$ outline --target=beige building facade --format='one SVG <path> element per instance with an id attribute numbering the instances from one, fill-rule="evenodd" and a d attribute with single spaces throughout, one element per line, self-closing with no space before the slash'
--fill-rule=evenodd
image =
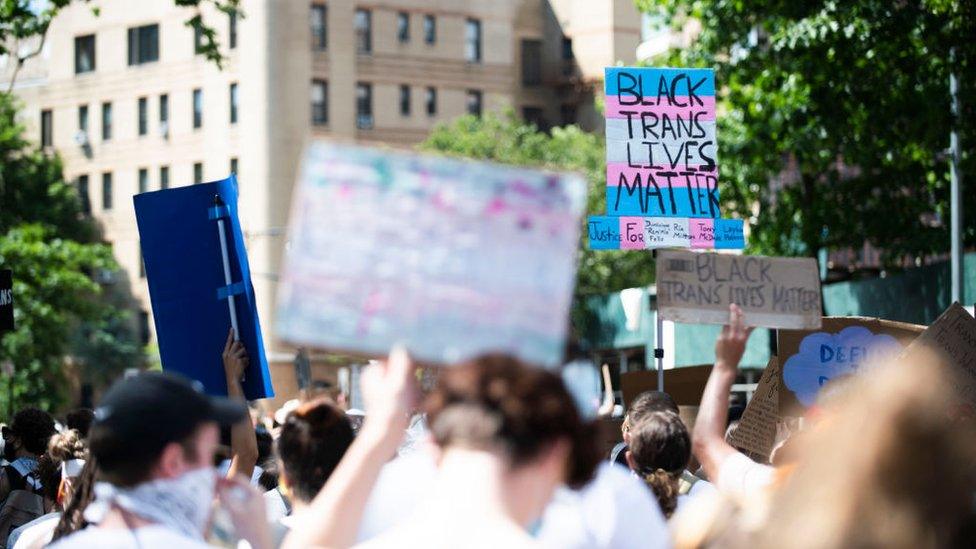
<path id="1" fill-rule="evenodd" d="M 194 31 L 184 23 L 197 12 L 176 6 L 172 0 L 94 0 L 89 3 L 73 3 L 55 18 L 40 54 L 28 61 L 18 74 L 14 90 L 24 103 L 23 121 L 30 135 L 63 158 L 66 178 L 76 183 L 123 270 L 103 282 L 129 285 L 142 313 L 138 317 L 147 341 L 153 338 L 148 289 L 144 278 L 131 196 L 136 193 L 220 179 L 236 171 L 240 185 L 240 209 L 268 354 L 279 395 L 293 394 L 292 349 L 274 338 L 274 302 L 292 188 L 302 147 L 310 137 L 406 148 L 423 140 L 434 126 L 466 113 L 510 110 L 542 127 L 575 123 L 599 131 L 602 115 L 594 110 L 594 92 L 602 93 L 603 66 L 633 62 L 640 39 L 640 18 L 631 0 L 501 0 L 483 3 L 463 0 L 241 0 L 244 17 L 233 19 L 206 4 L 202 19 L 216 30 L 225 60 L 222 69 L 196 53 Z M 14 62 L 0 58 L 0 82 L 10 80 Z"/>

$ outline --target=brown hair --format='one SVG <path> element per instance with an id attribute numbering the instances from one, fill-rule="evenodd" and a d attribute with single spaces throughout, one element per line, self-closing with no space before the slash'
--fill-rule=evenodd
<path id="1" fill-rule="evenodd" d="M 344 412 L 324 398 L 303 404 L 289 413 L 281 429 L 277 445 L 277 452 L 283 466 L 283 472 L 287 478 L 289 489 L 296 498 L 305 502 L 310 502 L 322 488 L 351 444 L 354 437 L 352 427 Z"/>
<path id="2" fill-rule="evenodd" d="M 670 411 L 656 411 L 644 415 L 641 421 L 631 428 L 629 452 L 636 467 L 635 471 L 653 491 L 664 515 L 669 518 L 676 509 L 680 478 L 691 457 L 691 441 L 685 425 L 678 415 Z"/>
<path id="3" fill-rule="evenodd" d="M 458 446 L 479 449 L 500 449 L 508 455 L 514 468 L 539 456 L 547 446 L 559 440 L 567 440 L 571 447 L 566 481 L 569 486 L 577 488 L 588 482 L 601 458 L 595 443 L 596 429 L 594 423 L 583 423 L 573 399 L 558 376 L 550 371 L 526 366 L 515 358 L 504 355 L 485 355 L 473 361 L 445 369 L 441 374 L 436 386 L 427 398 L 425 407 L 433 440 L 441 447 Z"/>
<path id="4" fill-rule="evenodd" d="M 75 482 L 73 493 L 66 505 L 53 534 L 52 543 L 79 530 L 85 526 L 84 513 L 88 505 L 94 500 L 94 486 L 98 472 L 98 468 L 94 457 L 89 457 Z"/>

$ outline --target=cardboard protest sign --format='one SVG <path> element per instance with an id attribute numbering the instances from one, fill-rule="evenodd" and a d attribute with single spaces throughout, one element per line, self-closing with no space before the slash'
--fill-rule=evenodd
<path id="1" fill-rule="evenodd" d="M 607 177 L 607 214 L 613 216 L 684 217 L 719 218 L 719 201 L 716 130 L 715 125 L 715 87 L 714 70 L 708 69 L 610 67 L 605 69 L 605 94 Z"/>
<path id="2" fill-rule="evenodd" d="M 883 361 L 894 358 L 924 330 L 924 326 L 865 317 L 823 317 L 820 330 L 779 330 L 777 336 L 778 357 L 781 363 L 779 398 L 781 415 L 801 416 L 804 409 L 813 404 L 821 388 L 832 379 L 856 373 L 861 366 L 870 361 Z"/>
<path id="3" fill-rule="evenodd" d="M 776 437 L 777 423 L 780 419 L 779 412 L 778 392 L 779 376 L 779 364 L 776 357 L 771 357 L 759 381 L 755 392 L 746 407 L 739 421 L 738 426 L 734 429 L 729 438 L 729 443 L 737 448 L 754 460 L 761 463 L 768 463 Z"/>
<path id="4" fill-rule="evenodd" d="M 706 219 L 590 216 L 588 220 L 588 235 L 591 249 L 598 250 L 621 249 L 625 250 L 675 247 L 705 249 L 742 249 L 745 245 L 742 220 L 734 219 Z"/>
<path id="5" fill-rule="evenodd" d="M 384 355 L 399 341 L 420 361 L 448 364 L 491 351 L 509 352 L 533 364 L 553 366 L 561 362 L 575 272 L 580 219 L 585 201 L 585 185 L 581 177 L 442 158 L 317 143 L 308 146 L 295 194 L 289 229 L 289 244 L 279 288 L 277 330 L 282 338 L 293 343 L 373 356 Z"/>
<path id="6" fill-rule="evenodd" d="M 958 303 L 954 303 L 920 335 L 915 339 L 905 351 L 904 358 L 909 360 L 925 351 L 934 352 L 947 364 L 953 368 L 955 375 L 954 381 L 958 402 L 947 402 L 953 417 L 976 418 L 976 319 L 963 307 Z"/>
<path id="7" fill-rule="evenodd" d="M 679 406 L 698 406 L 713 365 L 709 364 L 668 369 L 664 371 L 664 380 L 667 391 Z M 629 407 L 631 403 L 640 393 L 650 390 L 657 390 L 657 372 L 653 370 L 628 372 L 621 375 L 621 386 L 624 406 Z"/>
<path id="8" fill-rule="evenodd" d="M 787 258 L 696 253 L 676 250 L 660 250 L 656 263 L 658 309 L 665 320 L 688 323 L 723 324 L 728 322 L 728 311 L 730 303 L 736 303 L 743 309 L 745 325 L 775 328 L 819 328 L 822 313 L 819 271 L 813 258 Z"/>
<path id="9" fill-rule="evenodd" d="M 208 394 L 226 395 L 226 382 L 221 356 L 231 324 L 227 297 L 233 294 L 239 334 L 249 356 L 249 364 L 243 386 L 247 399 L 269 398 L 273 395 L 244 241 L 237 213 L 237 186 L 235 177 L 211 183 L 180 187 L 135 195 L 134 202 L 138 227 L 162 365 L 165 370 L 175 371 L 201 382 Z M 233 282 L 229 287 L 225 283 L 217 219 L 223 219 L 227 228 L 228 259 Z M 224 206 L 215 208 L 215 196 L 222 198 Z"/>
<path id="10" fill-rule="evenodd" d="M 0 269 L 0 334 L 9 331 L 15 330 L 14 320 L 13 303 L 12 278 L 12 271 L 7 269 Z"/>

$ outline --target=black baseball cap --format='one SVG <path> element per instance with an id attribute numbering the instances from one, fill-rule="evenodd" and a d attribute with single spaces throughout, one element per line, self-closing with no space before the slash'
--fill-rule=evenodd
<path id="1" fill-rule="evenodd" d="M 104 395 L 95 411 L 95 417 L 90 436 L 90 450 L 103 472 L 112 472 L 116 467 L 127 468 L 135 464 L 149 465 L 155 461 L 169 443 L 186 441 L 202 423 L 215 422 L 221 426 L 229 426 L 245 418 L 248 413 L 246 403 L 233 401 L 227 398 L 209 396 L 204 393 L 202 384 L 171 373 L 145 372 L 116 382 Z"/>

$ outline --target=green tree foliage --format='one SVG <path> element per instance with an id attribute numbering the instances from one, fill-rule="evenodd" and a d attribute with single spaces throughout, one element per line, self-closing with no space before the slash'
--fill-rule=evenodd
<path id="1" fill-rule="evenodd" d="M 16 121 L 15 98 L 0 92 L 0 267 L 13 269 L 16 331 L 0 335 L 0 364 L 10 360 L 16 372 L 0 384 L 0 414 L 29 403 L 51 409 L 68 402 L 68 354 L 86 380 L 105 380 L 125 366 L 140 366 L 141 355 L 125 311 L 119 305 L 124 299 L 103 300 L 101 287 L 92 279 L 95 273 L 117 271 L 109 246 L 97 242 L 97 228 L 82 213 L 80 200 L 75 190 L 63 180 L 60 160 L 46 155 L 23 137 L 24 128 Z"/>
<path id="2" fill-rule="evenodd" d="M 468 115 L 460 117 L 450 123 L 436 127 L 420 148 L 450 155 L 562 171 L 575 171 L 585 176 L 589 186 L 587 215 L 605 214 L 605 146 L 603 138 L 583 131 L 575 126 L 555 128 L 549 133 L 539 131 L 535 126 L 525 124 L 510 113 L 501 116 L 489 113 L 480 118 Z M 650 283 L 653 279 L 653 262 L 651 254 L 636 252 L 603 252 L 591 251 L 586 243 L 586 228 L 583 220 L 577 286 L 577 294 L 602 293 Z"/>
<path id="3" fill-rule="evenodd" d="M 860 247 L 866 240 L 885 251 L 883 259 L 890 267 L 904 258 L 948 251 L 949 169 L 946 154 L 951 124 L 959 128 L 964 151 L 963 172 L 969 175 L 968 189 L 976 185 L 974 142 L 976 59 L 976 4 L 973 0 L 841 1 L 637 0 L 640 10 L 664 14 L 677 29 L 693 18 L 701 23 L 701 32 L 688 50 L 675 51 L 652 63 L 716 68 L 718 93 L 719 149 L 723 202 L 751 223 L 751 251 L 772 254 L 814 255 L 819 248 Z M 964 192 L 967 243 L 976 245 L 976 192 Z M 957 120 L 950 115 L 949 71 L 959 75 L 963 111 Z M 951 47 L 956 49 L 955 61 L 949 61 Z"/>

